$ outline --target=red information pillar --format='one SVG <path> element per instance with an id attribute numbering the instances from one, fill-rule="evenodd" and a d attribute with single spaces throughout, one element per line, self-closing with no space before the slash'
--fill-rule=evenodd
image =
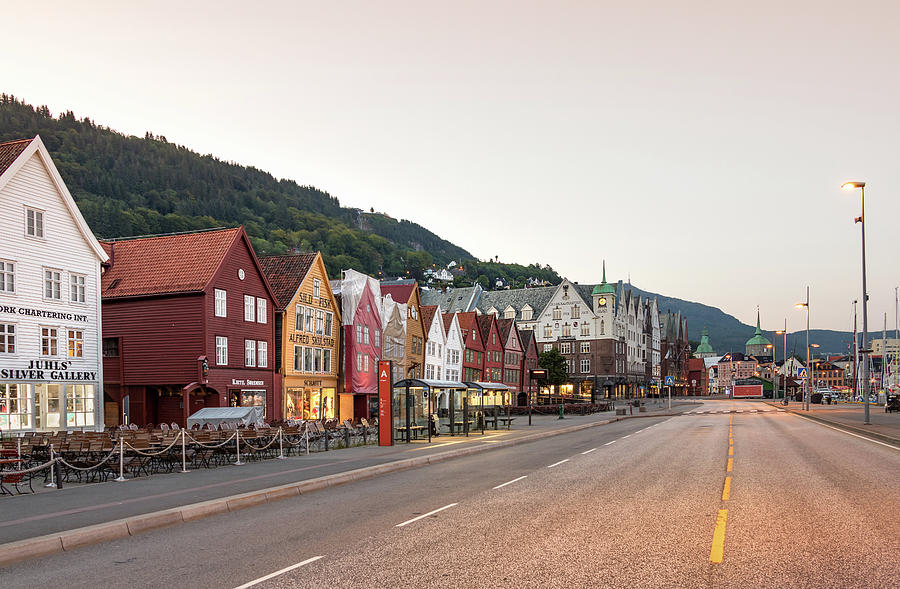
<path id="1" fill-rule="evenodd" d="M 392 395 L 392 361 L 378 361 L 378 414 L 379 446 L 391 446 L 393 438 L 392 435 L 392 409 L 391 405 Z"/>

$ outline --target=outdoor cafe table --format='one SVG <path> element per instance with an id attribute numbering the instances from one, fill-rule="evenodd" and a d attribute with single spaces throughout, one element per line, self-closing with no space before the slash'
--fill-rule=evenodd
<path id="1" fill-rule="evenodd" d="M 510 429 L 511 422 L 517 418 L 514 417 L 500 417 L 496 419 L 505 424 L 508 430 Z"/>

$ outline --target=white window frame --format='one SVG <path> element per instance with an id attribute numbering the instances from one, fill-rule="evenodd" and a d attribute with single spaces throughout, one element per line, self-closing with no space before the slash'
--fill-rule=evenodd
<path id="1" fill-rule="evenodd" d="M 58 301 L 62 300 L 61 290 L 62 276 L 63 272 L 61 270 L 45 267 L 42 268 L 43 286 L 43 298 L 46 300 L 53 300 Z M 48 286 L 50 293 L 48 297 Z"/>
<path id="2" fill-rule="evenodd" d="M 59 335 L 59 328 L 52 326 L 40 326 L 40 356 L 45 357 L 56 357 L 59 353 L 59 347 L 58 343 Z M 44 353 L 45 347 L 45 339 L 47 343 L 47 354 Z M 44 330 L 48 330 L 45 335 Z"/>
<path id="3" fill-rule="evenodd" d="M 215 305 L 214 313 L 216 317 L 227 317 L 227 291 L 224 289 L 219 289 L 214 289 Z"/>
<path id="4" fill-rule="evenodd" d="M 569 342 L 562 342 L 560 345 L 560 353 L 563 354 L 570 354 L 571 352 L 571 343 Z"/>
<path id="5" fill-rule="evenodd" d="M 80 329 L 74 329 L 70 328 L 66 330 L 67 332 L 67 356 L 71 358 L 84 358 L 84 331 Z"/>
<path id="6" fill-rule="evenodd" d="M 324 333 L 325 312 L 320 309 L 316 309 L 316 335 L 323 335 Z"/>
<path id="7" fill-rule="evenodd" d="M 216 336 L 216 364 L 220 366 L 224 366 L 228 365 L 228 340 L 227 336 Z"/>
<path id="8" fill-rule="evenodd" d="M 267 323 L 267 299 L 256 297 L 256 322 L 262 324 Z"/>
<path id="9" fill-rule="evenodd" d="M 13 261 L 0 259 L 0 292 L 11 294 L 15 294 L 15 275 L 16 263 Z"/>
<path id="10" fill-rule="evenodd" d="M 45 211 L 34 207 L 25 206 L 25 235 L 32 238 L 45 239 Z M 29 232 L 29 213 L 33 213 L 33 222 L 32 222 L 34 231 L 33 233 Z"/>
<path id="11" fill-rule="evenodd" d="M 17 333 L 17 323 L 0 323 L 0 354 L 7 355 L 13 355 L 16 353 L 17 345 L 16 337 Z"/>
<path id="12" fill-rule="evenodd" d="M 249 339 L 245 339 L 245 367 L 256 367 L 256 340 Z"/>
<path id="13" fill-rule="evenodd" d="M 333 327 L 333 312 L 325 312 L 325 323 L 324 336 L 328 337 L 332 337 Z"/>
<path id="14" fill-rule="evenodd" d="M 255 305 L 256 299 L 254 296 L 244 294 L 244 322 L 254 322 L 256 316 L 255 309 Z"/>
<path id="15" fill-rule="evenodd" d="M 583 353 L 590 353 L 590 346 L 591 348 L 590 342 L 584 341 L 580 343 L 580 352 Z"/>
<path id="16" fill-rule="evenodd" d="M 370 341 L 369 326 L 364 324 L 363 329 L 363 342 L 365 345 L 369 345 Z"/>
<path id="17" fill-rule="evenodd" d="M 545 343 L 543 347 L 543 351 L 546 352 L 547 352 L 551 351 L 553 347 L 552 344 L 548 343 Z"/>
<path id="18" fill-rule="evenodd" d="M 267 341 L 260 340 L 257 343 L 257 367 L 262 368 L 268 368 Z"/>
<path id="19" fill-rule="evenodd" d="M 313 282 L 313 296 L 316 298 L 320 298 L 321 281 L 318 279 L 314 279 Z"/>
<path id="20" fill-rule="evenodd" d="M 590 372 L 590 360 L 591 359 L 583 358 L 580 363 L 581 373 L 585 374 Z"/>
<path id="21" fill-rule="evenodd" d="M 86 303 L 86 285 L 87 279 L 86 275 L 73 273 L 70 273 L 70 302 L 82 304 Z"/>
<path id="22" fill-rule="evenodd" d="M 295 331 L 304 331 L 305 311 L 303 306 L 298 304 L 295 310 Z"/>
<path id="23" fill-rule="evenodd" d="M 332 350 L 329 348 L 323 348 L 323 373 L 328 374 L 332 374 Z"/>
<path id="24" fill-rule="evenodd" d="M 293 368 L 295 372 L 303 372 L 303 346 L 295 345 L 294 348 L 294 361 Z"/>

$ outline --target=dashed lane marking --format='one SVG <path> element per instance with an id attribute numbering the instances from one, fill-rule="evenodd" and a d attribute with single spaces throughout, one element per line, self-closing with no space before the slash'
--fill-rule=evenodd
<path id="1" fill-rule="evenodd" d="M 447 505 L 416 517 L 396 525 L 395 527 L 402 527 L 420 520 L 452 507 L 458 505 L 458 503 L 452 503 Z"/>
<path id="2" fill-rule="evenodd" d="M 593 448 L 586 451 L 580 453 L 583 455 L 585 455 L 595 451 L 598 448 Z"/>
<path id="3" fill-rule="evenodd" d="M 727 515 L 727 509 L 720 509 L 717 516 L 710 556 L 710 563 L 722 563 L 724 552 L 724 544 Z"/>
<path id="4" fill-rule="evenodd" d="M 564 459 L 548 466 L 548 468 L 552 468 L 554 467 L 562 464 L 569 461 L 569 459 Z"/>
<path id="5" fill-rule="evenodd" d="M 605 443 L 604 446 L 607 446 L 612 444 L 616 442 L 618 440 L 612 440 L 612 441 Z"/>
<path id="6" fill-rule="evenodd" d="M 268 580 L 309 564 L 325 557 L 323 556 L 316 556 L 296 564 L 290 566 L 270 574 L 236 587 L 235 589 L 246 589 Z"/>
<path id="7" fill-rule="evenodd" d="M 527 475 L 524 475 L 512 480 L 493 487 L 493 490 L 496 490 L 526 478 L 527 478 Z"/>
<path id="8" fill-rule="evenodd" d="M 731 477 L 726 475 L 722 496 L 722 501 L 726 501 L 730 499 Z"/>

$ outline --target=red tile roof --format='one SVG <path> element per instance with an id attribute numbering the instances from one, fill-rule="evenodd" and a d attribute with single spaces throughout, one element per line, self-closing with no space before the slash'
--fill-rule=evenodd
<path id="1" fill-rule="evenodd" d="M 453 313 L 443 313 L 442 317 L 444 325 L 445 332 L 448 332 L 452 324 L 453 318 Z"/>
<path id="2" fill-rule="evenodd" d="M 422 325 L 425 332 L 427 334 L 437 309 L 437 306 L 433 305 L 426 306 L 420 306 L 420 313 L 423 321 Z"/>
<path id="3" fill-rule="evenodd" d="M 508 319 L 498 318 L 497 321 L 498 329 L 502 338 L 504 346 L 507 340 L 511 329 L 514 323 L 514 319 Z"/>
<path id="4" fill-rule="evenodd" d="M 387 294 L 391 294 L 392 298 L 395 302 L 404 304 L 408 303 L 412 294 L 417 285 L 413 284 L 411 285 L 381 285 L 380 287 L 382 296 L 386 296 Z"/>
<path id="5" fill-rule="evenodd" d="M 4 173 L 23 152 L 34 139 L 23 139 L 4 143 L 0 143 L 0 174 Z"/>
<path id="6" fill-rule="evenodd" d="M 102 299 L 111 299 L 127 297 L 185 293 L 202 291 L 213 277 L 225 255 L 242 232 L 241 228 L 228 229 L 144 238 L 127 239 L 100 243 L 110 257 L 110 266 L 102 275 Z"/>
<path id="7" fill-rule="evenodd" d="M 467 335 L 469 330 L 471 330 L 476 322 L 477 313 L 473 311 L 469 312 L 458 312 L 457 315 L 460 326 L 465 335 Z"/>
<path id="8" fill-rule="evenodd" d="M 290 303 L 316 259 L 317 253 L 313 252 L 293 255 L 267 256 L 259 258 L 261 267 L 267 278 L 275 296 L 277 308 L 282 311 Z"/>
<path id="9" fill-rule="evenodd" d="M 487 314 L 478 316 L 477 321 L 480 332 L 484 341 L 487 342 L 488 336 L 490 332 L 491 328 L 491 324 L 494 319 L 494 316 L 490 314 Z"/>

